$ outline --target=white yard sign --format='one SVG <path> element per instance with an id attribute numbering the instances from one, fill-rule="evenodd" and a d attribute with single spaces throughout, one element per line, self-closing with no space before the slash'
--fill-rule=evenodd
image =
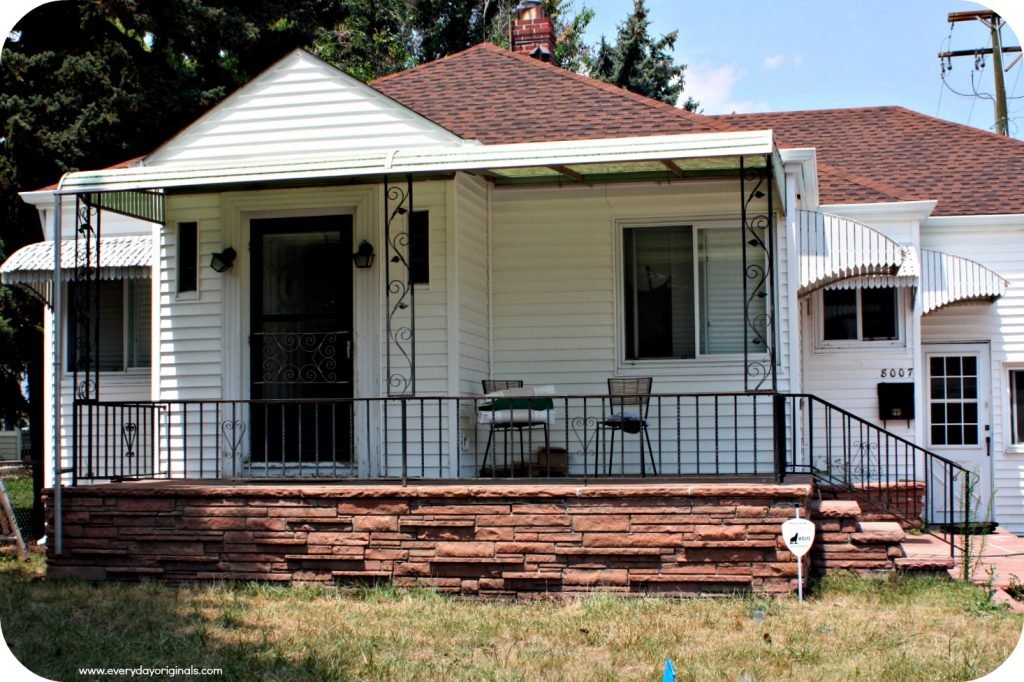
<path id="1" fill-rule="evenodd" d="M 802 571 L 802 558 L 810 549 L 814 540 L 816 527 L 811 521 L 799 518 L 799 510 L 797 510 L 797 517 L 786 521 L 782 525 L 782 536 L 787 548 L 797 557 L 798 585 L 799 602 L 802 601 L 803 588 Z"/>

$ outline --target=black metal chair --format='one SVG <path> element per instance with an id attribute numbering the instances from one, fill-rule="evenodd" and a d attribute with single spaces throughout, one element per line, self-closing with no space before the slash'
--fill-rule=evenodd
<path id="1" fill-rule="evenodd" d="M 607 473 L 611 476 L 615 449 L 615 442 L 617 438 L 622 442 L 622 450 L 625 451 L 625 435 L 640 434 L 640 457 L 641 475 L 646 476 L 645 453 L 649 456 L 653 473 L 657 476 L 657 469 L 654 459 L 654 453 L 648 431 L 648 416 L 653 377 L 614 377 L 608 379 L 609 405 L 609 415 L 603 416 L 599 426 L 602 432 L 601 442 L 603 447 L 605 440 L 605 433 L 612 432 L 607 467 Z M 597 475 L 597 461 L 595 457 L 595 475 Z"/>
<path id="2" fill-rule="evenodd" d="M 522 398 L 510 399 L 496 398 L 478 405 L 477 409 L 493 412 L 489 421 L 489 430 L 484 459 L 481 466 L 481 476 L 485 475 L 488 460 L 495 437 L 495 432 L 500 431 L 505 432 L 504 455 L 504 470 L 510 476 L 514 475 L 514 468 L 509 466 L 509 432 L 518 431 L 520 443 L 520 460 L 527 462 L 527 475 L 532 474 L 532 457 L 527 459 L 523 430 L 543 427 L 545 452 L 550 450 L 550 425 L 546 417 L 539 421 L 534 414 L 536 403 L 542 400 L 549 410 L 551 402 L 549 398 L 535 398 L 527 396 Z M 525 383 L 521 380 L 484 379 L 482 383 L 484 395 L 509 389 L 523 388 Z M 498 413 L 507 410 L 510 417 L 506 420 L 497 419 Z M 509 404 L 507 408 L 503 408 L 501 403 L 505 399 Z M 495 475 L 496 466 L 492 465 L 491 475 Z M 524 403 L 523 407 L 518 406 L 520 401 Z"/>

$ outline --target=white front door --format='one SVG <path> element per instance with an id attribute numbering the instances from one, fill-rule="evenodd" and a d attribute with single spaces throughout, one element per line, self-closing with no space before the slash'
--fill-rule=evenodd
<path id="1" fill-rule="evenodd" d="M 972 520 L 991 520 L 991 505 L 990 413 L 991 403 L 989 353 L 988 344 L 925 344 L 923 349 L 927 380 L 925 387 L 925 442 L 929 450 L 958 464 L 977 475 L 977 483 L 970 501 Z M 937 502 L 935 522 L 943 523 L 943 513 L 948 506 L 949 490 L 945 488 L 945 470 L 940 466 L 932 471 L 932 498 L 945 497 Z M 963 491 L 962 482 L 957 484 L 954 493 L 958 509 Z"/>

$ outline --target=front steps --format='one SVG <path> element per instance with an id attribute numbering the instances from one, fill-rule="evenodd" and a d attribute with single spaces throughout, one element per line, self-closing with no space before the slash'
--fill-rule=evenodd
<path id="1" fill-rule="evenodd" d="M 908 537 L 902 525 L 895 521 L 866 520 L 875 516 L 864 514 L 858 502 L 847 500 L 815 500 L 809 507 L 811 517 L 817 528 L 816 540 L 811 552 L 811 568 L 818 576 L 837 570 L 846 570 L 862 575 L 882 575 L 895 570 L 918 573 L 944 573 L 954 565 L 951 557 L 930 555 L 926 556 L 906 551 L 916 541 L 913 536 Z"/>

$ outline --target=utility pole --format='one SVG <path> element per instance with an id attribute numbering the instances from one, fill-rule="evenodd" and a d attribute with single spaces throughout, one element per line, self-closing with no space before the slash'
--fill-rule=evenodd
<path id="1" fill-rule="evenodd" d="M 988 27 L 991 33 L 991 48 L 951 51 L 939 53 L 939 58 L 949 60 L 953 57 L 970 56 L 992 54 L 995 88 L 995 104 L 996 132 L 1005 136 L 1009 135 L 1008 117 L 1002 54 L 1006 52 L 1020 52 L 1021 48 L 1017 46 L 1003 48 L 1001 41 L 1001 28 L 1005 23 L 999 15 L 990 10 L 953 12 L 948 14 L 950 24 L 967 21 L 979 21 Z"/>

